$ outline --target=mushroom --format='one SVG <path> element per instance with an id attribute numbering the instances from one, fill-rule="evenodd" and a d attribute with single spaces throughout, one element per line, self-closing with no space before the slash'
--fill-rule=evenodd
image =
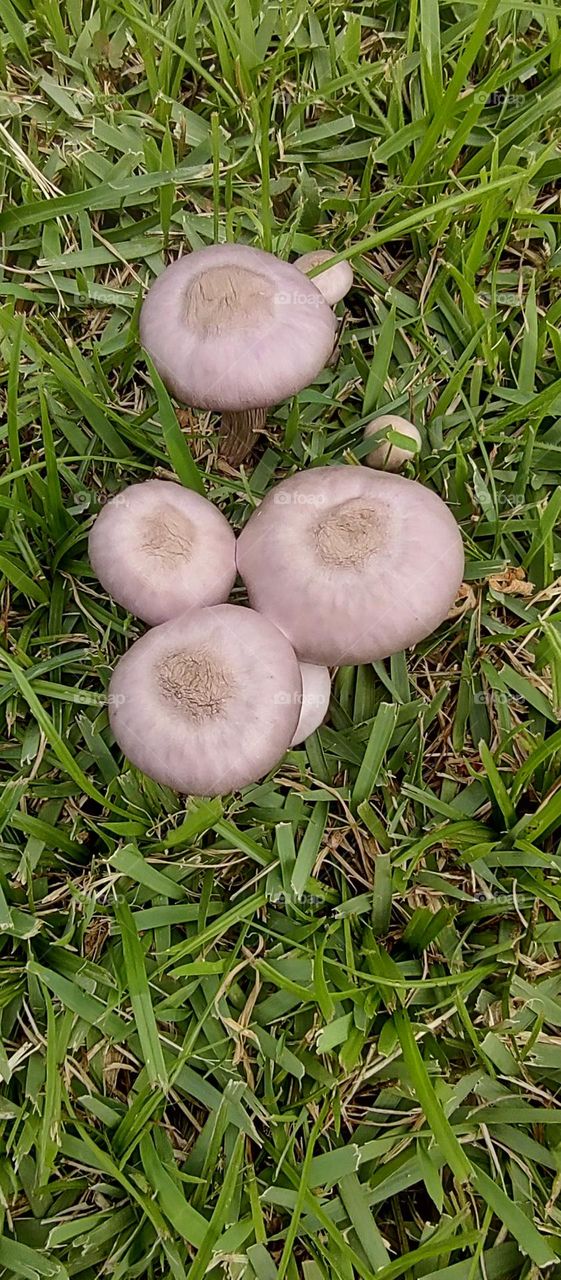
<path id="1" fill-rule="evenodd" d="M 251 449 L 255 432 L 263 428 L 267 408 L 293 395 L 312 382 L 331 355 L 336 339 L 336 319 L 318 289 L 290 264 L 256 248 L 238 244 L 220 244 L 194 251 L 168 266 L 149 289 L 140 316 L 140 338 L 162 378 L 178 400 L 190 406 L 221 411 L 226 440 L 222 452 L 232 464 L 241 461 Z"/>
<path id="2" fill-rule="evenodd" d="M 110 682 L 109 717 L 115 739 L 129 760 L 147 775 L 179 792 L 207 796 L 224 794 L 260 779 L 276 765 L 291 744 L 298 719 L 302 683 L 299 665 L 289 641 L 271 622 L 247 608 L 227 604 L 193 610 L 146 632 L 118 662 Z"/>
<path id="3" fill-rule="evenodd" d="M 301 705 L 299 718 L 295 733 L 291 743 L 291 747 L 302 744 L 309 736 L 319 728 L 326 716 L 329 704 L 331 692 L 331 683 L 329 670 L 323 666 L 305 663 L 301 663 L 300 668 L 302 683 Z"/>
<path id="4" fill-rule="evenodd" d="M 150 624 L 159 624 L 194 606 L 211 605 L 227 600 L 236 577 L 235 536 L 227 520 L 215 506 L 199 494 L 176 483 L 154 479 L 129 486 L 110 500 L 97 517 L 89 535 L 89 554 L 92 567 L 102 585 L 115 600 L 133 614 Z"/>
<path id="5" fill-rule="evenodd" d="M 368 423 L 364 429 L 364 439 L 374 435 L 379 438 L 374 449 L 365 456 L 364 462 L 372 468 L 394 472 L 399 471 L 404 464 L 414 458 L 419 451 L 422 441 L 419 430 L 413 423 L 396 414 L 382 415 Z M 410 438 L 416 447 L 410 449 L 405 446 L 391 442 L 387 437 L 387 430 L 397 432 L 400 436 Z"/>
<path id="6" fill-rule="evenodd" d="M 312 278 L 312 282 L 319 290 L 329 305 L 333 306 L 341 300 L 351 288 L 353 281 L 353 271 L 349 262 L 345 260 L 337 263 Z M 336 256 L 332 250 L 318 249 L 308 252 L 295 260 L 294 265 L 299 271 L 307 275 L 314 268 Z"/>
<path id="7" fill-rule="evenodd" d="M 463 577 L 463 551 L 459 528 L 445 504 L 435 493 L 415 481 L 357 466 L 336 465 L 299 472 L 275 487 L 252 515 L 237 541 L 237 565 L 248 591 L 251 606 L 268 616 L 287 635 L 301 661 L 322 665 L 359 664 L 381 659 L 412 645 L 430 634 L 446 617 Z"/>

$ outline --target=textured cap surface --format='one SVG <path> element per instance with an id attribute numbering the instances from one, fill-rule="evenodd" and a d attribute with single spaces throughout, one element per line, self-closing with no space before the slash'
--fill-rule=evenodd
<path id="1" fill-rule="evenodd" d="M 291 265 L 266 252 L 244 245 L 213 245 L 187 255 L 167 267 L 151 287 L 144 302 L 140 319 L 140 338 L 162 378 L 179 400 L 196 407 L 227 411 L 261 408 L 278 403 L 310 384 L 328 360 L 335 343 L 336 322 L 330 308 L 313 283 Z"/>
<path id="2" fill-rule="evenodd" d="M 327 665 L 364 663 L 380 659 L 416 643 L 435 629 L 446 616 L 461 583 L 464 559 L 460 531 L 449 509 L 435 493 L 417 482 L 356 466 L 334 466 L 300 472 L 272 489 L 245 527 L 237 541 L 237 563 L 253 608 L 262 612 L 287 634 L 302 661 Z"/>
<path id="3" fill-rule="evenodd" d="M 299 664 L 287 639 L 265 618 L 244 607 L 220 605 L 209 608 L 197 609 L 147 632 L 120 660 L 112 676 L 109 695 L 109 714 L 113 734 L 128 759 L 151 778 L 180 792 L 201 795 L 223 794 L 258 780 L 276 765 L 290 745 L 298 720 L 302 684 Z"/>
<path id="4" fill-rule="evenodd" d="M 178 484 L 154 479 L 130 486 L 118 494 L 102 509 L 90 531 L 89 554 L 92 567 L 105 590 L 132 614 L 153 625 L 173 617 L 190 607 L 213 604 L 227 600 L 236 576 L 234 532 L 221 512 L 202 496 Z"/>

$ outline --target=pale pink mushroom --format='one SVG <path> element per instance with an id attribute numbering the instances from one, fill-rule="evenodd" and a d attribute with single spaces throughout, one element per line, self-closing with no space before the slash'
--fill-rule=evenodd
<path id="1" fill-rule="evenodd" d="M 318 729 L 325 719 L 329 705 L 331 690 L 331 681 L 328 667 L 305 663 L 301 663 L 300 667 L 302 682 L 302 690 L 300 712 L 298 723 L 291 745 L 293 747 L 301 744 L 314 732 Z"/>
<path id="2" fill-rule="evenodd" d="M 419 430 L 411 421 L 394 414 L 382 415 L 368 423 L 364 429 L 364 438 L 377 437 L 375 448 L 364 457 L 365 464 L 376 469 L 397 472 L 409 461 L 416 457 L 422 442 Z M 412 449 L 388 440 L 388 431 L 396 433 L 411 440 L 413 444 Z"/>
<path id="3" fill-rule="evenodd" d="M 268 616 L 289 638 L 301 661 L 329 666 L 373 662 L 412 645 L 430 634 L 445 618 L 455 598 L 462 579 L 464 559 L 460 531 L 449 509 L 434 492 L 418 483 L 387 473 L 350 465 L 311 469 L 296 474 L 271 490 L 242 531 L 237 544 L 237 566 L 246 586 L 252 607 Z"/>
<path id="4" fill-rule="evenodd" d="M 302 687 L 300 667 L 289 641 L 270 621 L 249 609 L 227 604 L 193 610 L 147 632 L 120 660 L 112 676 L 109 694 L 109 716 L 114 737 L 129 760 L 151 778 L 181 793 L 210 796 L 227 793 L 261 779 L 278 763 L 292 742 L 298 719 Z"/>
<path id="5" fill-rule="evenodd" d="M 343 260 L 326 269 L 311 278 L 312 282 L 319 290 L 331 307 L 337 304 L 349 291 L 353 282 L 353 270 L 348 260 Z M 316 267 L 336 256 L 332 250 L 317 249 L 308 252 L 295 260 L 294 265 L 298 270 L 306 275 Z"/>
<path id="6" fill-rule="evenodd" d="M 202 496 L 176 483 L 153 479 L 129 486 L 113 497 L 96 518 L 89 535 L 89 555 L 92 568 L 105 590 L 132 614 L 153 625 L 163 622 L 194 606 L 217 604 L 227 600 L 236 577 L 235 536 L 227 520 L 216 507 Z"/>
<path id="7" fill-rule="evenodd" d="M 220 244 L 189 253 L 167 267 L 150 288 L 140 315 L 140 338 L 162 378 L 178 400 L 190 406 L 220 411 L 227 436 L 226 455 L 231 462 L 240 461 L 250 449 L 256 433 L 265 424 L 266 408 L 281 402 L 311 383 L 330 358 L 336 339 L 336 320 L 317 287 L 290 264 L 266 252 L 241 244 Z"/>

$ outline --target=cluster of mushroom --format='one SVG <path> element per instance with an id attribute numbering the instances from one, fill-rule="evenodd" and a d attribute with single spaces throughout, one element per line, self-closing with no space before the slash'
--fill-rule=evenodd
<path id="1" fill-rule="evenodd" d="M 118 662 L 111 680 L 108 702 L 113 734 L 128 758 L 149 776 L 181 792 L 203 795 L 222 794 L 257 780 L 275 766 L 289 747 L 303 741 L 324 718 L 331 694 L 328 669 L 300 664 L 289 640 L 269 619 L 250 609 L 226 603 L 236 578 L 236 537 L 221 512 L 201 495 L 169 481 L 150 480 L 127 487 L 103 507 L 89 534 L 90 563 L 103 586 L 115 600 L 152 627 Z"/>
<path id="2" fill-rule="evenodd" d="M 424 486 L 396 475 L 355 466 L 333 466 L 299 472 L 270 490 L 237 539 L 225 518 L 207 499 L 172 482 L 152 480 L 131 486 L 104 506 L 90 532 L 90 557 L 95 573 L 113 598 L 152 627 L 118 662 L 110 683 L 109 712 L 114 736 L 128 758 L 149 776 L 181 792 L 202 795 L 223 794 L 258 780 L 276 765 L 288 748 L 302 741 L 324 720 L 330 696 L 329 667 L 378 660 L 423 639 L 445 618 L 462 579 L 463 555 L 459 529 L 444 502 Z M 250 608 L 226 604 L 238 571 L 247 588 Z"/>
<path id="3" fill-rule="evenodd" d="M 310 469 L 279 483 L 251 516 L 238 539 L 220 511 L 199 494 L 167 481 L 151 480 L 128 487 L 105 506 L 90 531 L 90 561 L 100 581 L 114 599 L 152 628 L 119 661 L 110 682 L 109 713 L 114 736 L 128 758 L 149 776 L 181 792 L 203 795 L 223 794 L 260 779 L 322 723 L 330 701 L 330 667 L 381 659 L 423 639 L 445 618 L 463 576 L 463 553 L 458 527 L 443 501 L 422 485 L 392 474 L 410 454 L 408 440 L 418 443 L 417 429 L 400 418 L 379 419 L 364 429 L 377 437 L 366 461 L 383 472 L 350 465 Z M 166 269 L 149 291 L 141 315 L 141 338 L 164 381 L 177 398 L 193 406 L 220 410 L 233 454 L 242 457 L 265 418 L 266 407 L 297 392 L 316 375 L 332 354 L 337 324 L 331 308 L 351 286 L 352 272 L 347 262 L 328 266 L 329 251 L 315 251 L 291 265 L 244 245 L 219 245 L 191 253 Z M 247 588 L 250 608 L 227 603 L 238 572 Z M 325 269 L 310 281 L 306 273 L 319 265 Z"/>
<path id="4" fill-rule="evenodd" d="M 182 404 L 221 412 L 221 456 L 236 466 L 247 456 L 266 422 L 267 408 L 293 395 L 309 384 L 325 365 L 337 360 L 337 320 L 332 308 L 344 298 L 353 283 L 353 271 L 347 260 L 330 264 L 334 252 L 324 249 L 311 250 L 291 264 L 269 253 L 241 244 L 212 245 L 184 256 L 166 268 L 151 287 L 141 310 L 140 337 L 165 385 Z M 401 417 L 383 416 L 365 425 L 364 436 L 376 435 L 375 448 L 364 458 L 367 465 L 397 471 L 421 444 L 417 428 Z M 386 429 L 397 434 L 404 443 L 388 442 Z M 413 450 L 406 446 L 407 437 L 413 441 Z M 308 280 L 308 272 L 320 271 Z"/>

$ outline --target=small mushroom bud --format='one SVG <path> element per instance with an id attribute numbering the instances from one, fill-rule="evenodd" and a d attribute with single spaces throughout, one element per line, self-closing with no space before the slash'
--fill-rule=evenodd
<path id="1" fill-rule="evenodd" d="M 237 541 L 237 563 L 253 608 L 265 614 L 288 636 L 301 662 L 331 666 L 361 664 L 381 659 L 417 643 L 432 632 L 447 616 L 463 577 L 463 550 L 459 529 L 448 507 L 433 491 L 415 481 L 359 466 L 332 466 L 299 472 L 272 489 L 247 523 Z"/>
<path id="2" fill-rule="evenodd" d="M 329 670 L 323 666 L 305 663 L 300 663 L 302 683 L 301 708 L 297 727 L 291 745 L 292 747 L 302 744 L 323 722 L 328 710 L 331 692 L 331 683 Z"/>
<path id="3" fill-rule="evenodd" d="M 236 576 L 234 532 L 221 512 L 202 496 L 173 482 L 150 480 L 127 487 L 108 502 L 94 522 L 89 537 L 89 554 L 92 567 L 102 585 L 115 600 L 135 616 L 152 625 L 161 623 L 195 606 L 216 604 L 227 600 Z"/>
<path id="4" fill-rule="evenodd" d="M 262 778 L 277 764 L 291 744 L 298 720 L 302 683 L 299 665 L 289 641 L 270 621 L 249 609 L 228 604 L 193 610 L 149 631 L 133 645 L 117 664 L 110 683 L 109 716 L 114 737 L 128 759 L 151 778 L 181 793 L 209 796 L 228 793 Z"/>
<path id="5" fill-rule="evenodd" d="M 329 359 L 336 339 L 336 319 L 313 283 L 303 279 L 294 266 L 256 248 L 240 244 L 221 244 L 194 251 L 168 266 L 150 287 L 140 315 L 140 338 L 165 383 L 179 401 L 190 406 L 221 411 L 226 441 L 223 453 L 230 463 L 239 463 L 251 449 L 257 431 L 265 425 L 267 407 L 280 403 L 311 383 Z"/>
<path id="6" fill-rule="evenodd" d="M 349 291 L 353 282 L 353 271 L 349 261 L 343 260 L 311 278 L 311 282 L 318 288 L 327 302 L 332 306 L 338 303 Z M 313 268 L 328 261 L 336 255 L 330 250 L 318 249 L 308 252 L 295 260 L 294 265 L 299 271 L 307 275 Z"/>
<path id="7" fill-rule="evenodd" d="M 405 463 L 413 459 L 419 451 L 422 441 L 420 433 L 413 423 L 397 415 L 382 415 L 368 423 L 364 429 L 364 439 L 373 436 L 378 437 L 375 448 L 365 456 L 364 462 L 372 468 L 394 472 L 398 472 Z M 414 447 L 410 449 L 403 445 L 394 443 L 387 438 L 388 430 L 408 438 L 414 443 Z"/>

